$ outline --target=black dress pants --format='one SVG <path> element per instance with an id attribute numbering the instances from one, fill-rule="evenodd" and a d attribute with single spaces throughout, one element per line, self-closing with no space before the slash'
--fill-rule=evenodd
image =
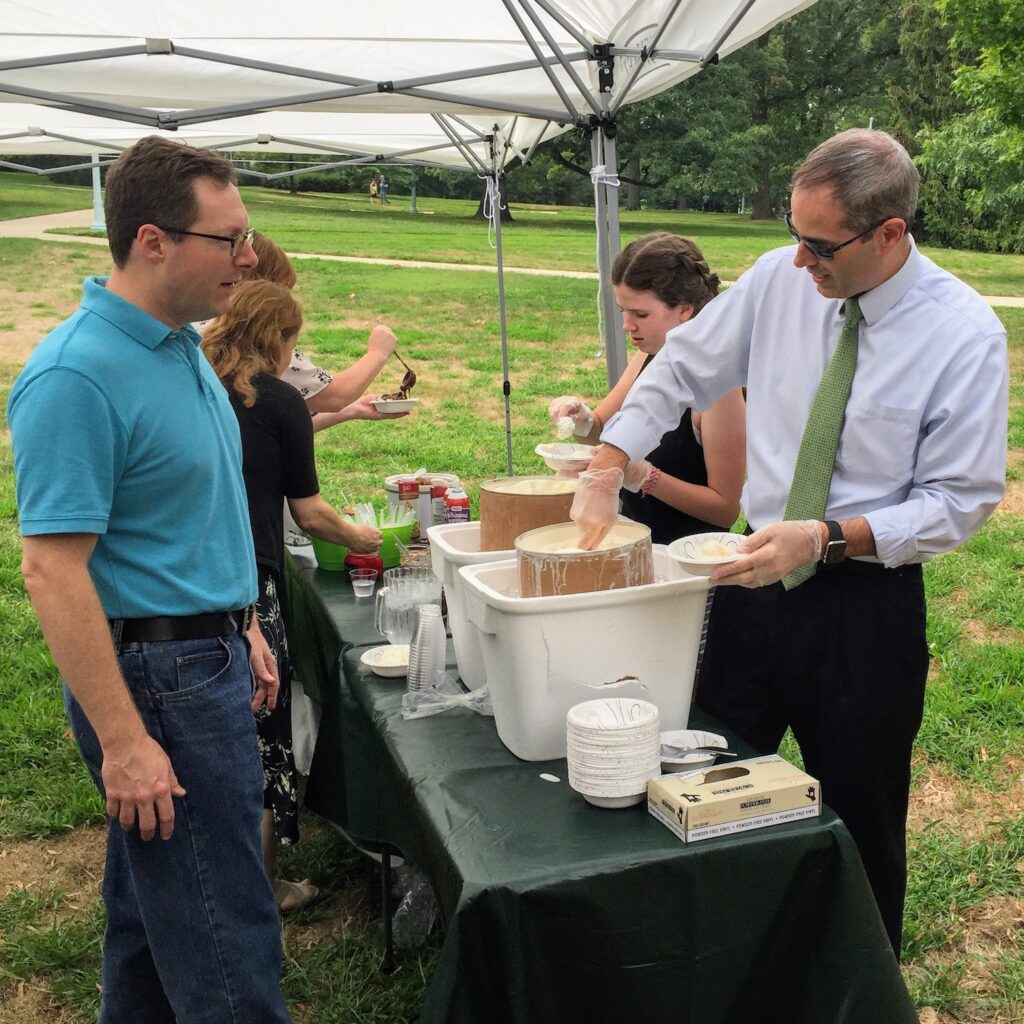
<path id="1" fill-rule="evenodd" d="M 874 563 L 848 561 L 837 567 L 822 569 L 804 584 L 787 593 L 780 583 L 759 590 L 720 585 L 716 590 L 696 702 L 763 753 L 775 752 L 789 725 L 804 756 L 806 771 L 821 782 L 823 800 L 840 815 L 856 843 L 894 950 L 899 957 L 906 882 L 905 838 L 913 742 L 921 722 L 928 662 L 923 583 L 920 565 L 886 569 Z"/>

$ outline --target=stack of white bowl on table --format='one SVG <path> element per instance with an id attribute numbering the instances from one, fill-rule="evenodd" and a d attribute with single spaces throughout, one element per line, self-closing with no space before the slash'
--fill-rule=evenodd
<path id="1" fill-rule="evenodd" d="M 575 705 L 567 712 L 567 760 L 570 786 L 585 797 L 587 801 L 598 806 L 614 808 L 630 806 L 645 801 L 648 780 L 660 776 L 660 737 L 658 708 L 649 702 L 633 698 L 604 698 Z"/>

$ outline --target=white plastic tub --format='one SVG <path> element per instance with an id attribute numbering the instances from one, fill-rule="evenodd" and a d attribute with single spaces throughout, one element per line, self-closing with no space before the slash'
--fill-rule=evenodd
<path id="1" fill-rule="evenodd" d="M 448 612 L 448 623 L 451 631 L 459 674 L 466 686 L 472 690 L 483 686 L 487 679 L 479 633 L 466 616 L 464 585 L 457 572 L 462 566 L 499 562 L 515 556 L 515 551 L 480 551 L 480 522 L 469 522 L 433 526 L 427 531 L 430 547 L 433 570 L 442 581 Z"/>
<path id="2" fill-rule="evenodd" d="M 466 615 L 477 635 L 492 699 L 497 730 L 502 741 L 518 757 L 530 761 L 560 758 L 566 755 L 566 712 L 575 704 L 602 696 L 639 697 L 658 706 L 662 730 L 686 728 L 709 582 L 706 578 L 687 575 L 668 555 L 664 545 L 653 545 L 656 583 L 611 591 L 523 599 L 518 596 L 518 571 L 515 559 L 460 567 Z"/>

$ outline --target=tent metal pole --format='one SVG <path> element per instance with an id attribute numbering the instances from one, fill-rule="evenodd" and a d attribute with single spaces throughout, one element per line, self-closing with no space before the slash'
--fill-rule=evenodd
<path id="1" fill-rule="evenodd" d="M 592 49 L 592 44 L 580 30 L 565 18 L 561 12 L 545 0 L 534 0 L 540 7 L 569 34 L 586 49 L 591 57 L 593 56 Z"/>
<path id="2" fill-rule="evenodd" d="M 123 56 L 144 55 L 148 53 L 146 45 L 134 45 L 126 47 L 112 48 L 93 51 L 83 51 L 64 54 L 40 56 L 7 61 L 0 61 L 0 72 L 12 70 L 53 66 L 64 64 L 113 58 Z"/>
<path id="3" fill-rule="evenodd" d="M 489 169 L 450 127 L 443 115 L 433 114 L 432 118 L 435 122 L 449 138 L 458 151 L 471 166 L 475 163 L 485 175 L 489 173 Z"/>
<path id="4" fill-rule="evenodd" d="M 740 21 L 754 4 L 755 0 L 741 0 L 736 9 L 710 44 L 706 53 L 702 55 L 701 62 L 705 64 L 716 54 L 721 46 L 732 33 Z"/>
<path id="5" fill-rule="evenodd" d="M 562 101 L 574 122 L 579 120 L 579 114 L 567 93 L 559 81 L 553 69 L 546 63 L 538 45 L 530 33 L 528 28 L 520 15 L 515 9 L 511 0 L 502 0 L 503 4 L 519 30 L 523 38 L 541 65 L 552 86 Z"/>
<path id="6" fill-rule="evenodd" d="M 613 119 L 624 102 L 636 80 L 644 68 L 646 60 L 642 58 L 636 65 L 621 92 L 609 111 L 608 116 Z M 654 38 L 647 49 L 647 59 L 654 55 L 658 43 L 681 4 L 683 0 L 673 0 L 672 6 L 661 20 Z M 747 0 L 749 4 L 754 0 Z"/>
<path id="7" fill-rule="evenodd" d="M 378 85 L 376 81 L 270 62 L 258 61 L 222 53 L 175 46 L 173 53 L 179 55 L 212 62 L 273 72 L 292 77 L 359 87 L 371 86 L 373 91 L 378 91 Z M 474 79 L 536 68 L 539 62 L 533 59 L 427 75 L 389 83 L 396 91 L 413 87 Z M 588 44 L 586 52 L 574 52 L 564 55 L 566 59 L 576 61 L 588 60 L 591 56 Z M 540 64 L 552 65 L 559 62 L 559 58 L 539 56 Z"/>
<path id="8" fill-rule="evenodd" d="M 475 126 L 456 115 L 452 114 L 447 115 L 450 120 L 455 122 L 477 137 L 481 141 L 487 141 L 487 135 Z"/>
<path id="9" fill-rule="evenodd" d="M 0 95 L 8 94 L 41 100 L 47 105 L 51 105 L 67 110 L 119 120 L 151 127 L 160 127 L 160 119 L 156 113 L 137 108 L 97 101 L 81 101 L 72 95 L 22 87 L 7 83 L 0 82 Z"/>
<path id="10" fill-rule="evenodd" d="M 502 359 L 506 446 L 507 476 L 513 476 L 513 470 L 510 395 L 511 390 L 508 354 L 508 342 L 501 231 L 501 208 L 502 196 L 499 185 L 499 172 L 495 169 L 489 173 L 489 178 L 493 185 L 493 203 L 491 214 L 495 229 L 497 284 L 498 288 L 500 335 Z"/>
<path id="11" fill-rule="evenodd" d="M 597 101 L 570 62 L 566 59 L 558 45 L 546 28 L 542 20 L 530 6 L 527 0 L 518 0 L 519 4 L 530 18 L 550 49 L 558 58 L 561 65 L 591 109 L 596 115 L 600 116 L 601 110 Z"/>
<path id="12" fill-rule="evenodd" d="M 97 151 L 92 156 L 93 162 L 91 175 L 92 179 L 93 221 L 91 227 L 92 231 L 104 231 L 106 227 L 100 177 L 100 155 Z"/>
<path id="13" fill-rule="evenodd" d="M 609 387 L 613 387 L 624 371 L 626 365 L 624 340 L 611 281 L 611 267 L 613 252 L 617 253 L 618 249 L 612 250 L 609 205 L 613 203 L 617 204 L 617 196 L 608 196 L 618 190 L 598 181 L 595 185 L 597 220 L 598 269 L 600 281 L 600 297 L 604 326 L 603 339 Z M 608 141 L 603 128 L 599 126 L 592 135 L 592 166 L 596 167 L 604 164 L 608 174 Z M 610 173 L 614 173 L 614 147 L 611 151 L 612 168 Z M 615 231 L 618 235 L 617 207 L 615 217 Z"/>

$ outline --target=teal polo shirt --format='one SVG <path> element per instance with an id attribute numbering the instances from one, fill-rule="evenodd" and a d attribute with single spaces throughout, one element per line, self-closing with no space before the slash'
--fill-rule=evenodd
<path id="1" fill-rule="evenodd" d="M 175 331 L 105 288 L 105 278 L 87 278 L 80 308 L 36 347 L 14 385 L 7 406 L 13 445 L 20 526 L 23 536 L 75 533 L 99 535 L 88 567 L 108 618 L 193 614 L 241 608 L 257 599 L 257 580 L 242 467 L 239 427 L 226 392 L 198 347 L 199 335 L 190 325 Z"/>

